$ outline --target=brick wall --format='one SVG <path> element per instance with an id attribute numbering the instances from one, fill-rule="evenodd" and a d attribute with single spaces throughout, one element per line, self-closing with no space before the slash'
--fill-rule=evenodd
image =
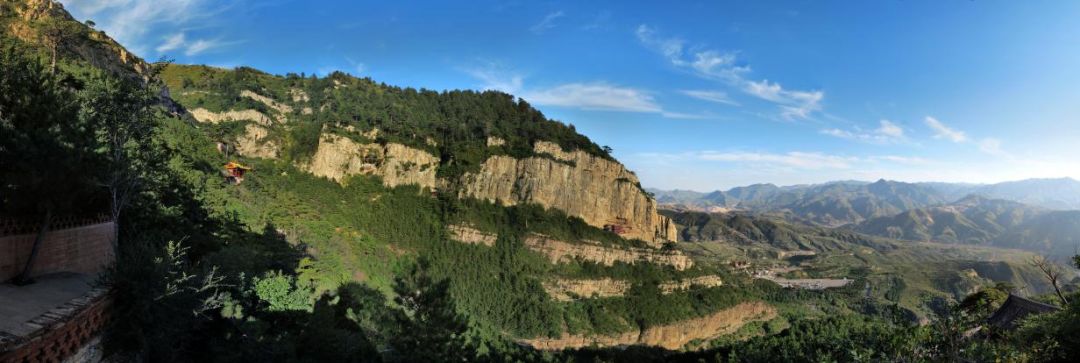
<path id="1" fill-rule="evenodd" d="M 100 332 L 110 319 L 111 299 L 106 289 L 95 289 L 86 295 L 71 301 L 29 322 L 41 327 L 28 337 L 5 337 L 0 331 L 0 362 L 11 363 L 62 362 L 77 352 Z"/>
<path id="2" fill-rule="evenodd" d="M 38 257 L 31 271 L 31 276 L 38 276 L 49 273 L 67 271 L 93 274 L 99 272 L 113 261 L 111 243 L 114 233 L 114 223 L 105 222 L 47 232 L 39 251 Z M 20 272 L 30 254 L 36 234 L 31 233 L 0 237 L 0 282 L 9 280 Z"/>

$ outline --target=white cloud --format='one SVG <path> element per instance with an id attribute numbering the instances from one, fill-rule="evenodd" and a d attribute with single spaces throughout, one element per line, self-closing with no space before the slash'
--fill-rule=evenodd
<path id="1" fill-rule="evenodd" d="M 897 143 L 906 139 L 904 129 L 897 125 L 887 120 L 879 120 L 880 127 L 867 132 L 859 129 L 852 131 L 834 128 L 821 130 L 820 133 L 836 137 L 841 138 L 879 144 Z"/>
<path id="2" fill-rule="evenodd" d="M 206 51 L 211 49 L 220 47 L 226 44 L 218 40 L 200 39 L 190 43 L 184 53 L 187 56 L 192 56 L 200 54 Z"/>
<path id="3" fill-rule="evenodd" d="M 494 90 L 512 94 L 516 94 L 522 90 L 524 81 L 524 76 L 516 72 L 509 70 L 500 64 L 493 62 L 488 62 L 484 67 L 466 69 L 465 72 L 471 76 L 481 81 L 480 89 L 485 90 Z"/>
<path id="4" fill-rule="evenodd" d="M 665 109 L 657 103 L 651 92 L 647 90 L 600 81 L 563 83 L 547 87 L 525 87 L 525 78 L 522 74 L 512 71 L 498 63 L 489 62 L 486 66 L 463 70 L 468 74 L 480 81 L 480 88 L 486 90 L 497 90 L 515 95 L 533 104 L 577 108 L 587 110 L 647 113 L 656 113 L 666 118 L 679 119 L 701 119 L 710 118 L 710 115 L 674 112 Z"/>
<path id="5" fill-rule="evenodd" d="M 176 50 L 183 49 L 184 55 L 189 56 L 200 54 L 208 50 L 226 45 L 231 43 L 221 41 L 218 39 L 197 39 L 193 41 L 187 41 L 185 33 L 180 32 L 166 38 L 160 45 L 155 48 L 158 53 L 163 54 Z"/>
<path id="6" fill-rule="evenodd" d="M 887 120 L 880 120 L 880 127 L 875 131 L 884 136 L 895 138 L 904 138 L 904 130 L 899 126 Z"/>
<path id="7" fill-rule="evenodd" d="M 926 165 L 931 163 L 931 161 L 923 158 L 917 157 L 898 156 L 892 155 L 887 155 L 885 156 L 877 156 L 872 158 L 872 160 L 882 160 L 891 162 L 899 164 L 910 165 Z"/>
<path id="8" fill-rule="evenodd" d="M 355 75 L 360 75 L 364 74 L 367 70 L 366 64 L 359 62 L 348 56 L 344 56 L 345 60 L 348 62 L 355 72 Z"/>
<path id="9" fill-rule="evenodd" d="M 933 117 L 927 116 L 924 121 L 929 128 L 933 130 L 935 139 L 946 139 L 954 143 L 963 144 L 973 144 L 982 152 L 990 155 L 1012 159 L 1016 159 L 1016 157 L 1003 149 L 1002 148 L 1002 141 L 996 138 L 990 137 L 983 138 L 979 140 L 973 140 L 963 131 L 950 127 Z"/>
<path id="10" fill-rule="evenodd" d="M 779 167 L 809 170 L 824 169 L 847 169 L 852 167 L 854 163 L 859 162 L 858 158 L 812 152 L 793 151 L 784 153 L 746 152 L 695 151 L 681 154 L 647 153 L 638 155 L 654 159 L 679 160 L 690 160 L 724 162 L 749 164 L 758 167 Z"/>
<path id="11" fill-rule="evenodd" d="M 662 112 L 661 108 L 647 92 L 635 88 L 623 87 L 599 82 L 595 83 L 574 83 L 564 84 L 550 88 L 530 91 L 523 93 L 522 97 L 528 101 L 537 104 L 579 108 L 589 110 L 600 110 L 634 112 Z"/>
<path id="12" fill-rule="evenodd" d="M 566 15 L 562 10 L 553 12 L 546 15 L 541 21 L 529 28 L 529 30 L 535 34 L 541 34 L 550 29 L 555 28 L 555 20 Z"/>
<path id="13" fill-rule="evenodd" d="M 697 113 L 699 114 L 692 113 L 670 112 L 666 111 L 662 111 L 661 115 L 666 118 L 677 119 L 712 119 L 717 116 L 711 114 L 705 113 Z"/>
<path id="14" fill-rule="evenodd" d="M 1009 156 L 1006 152 L 1002 150 L 1001 146 L 1002 144 L 1000 140 L 995 138 L 985 138 L 978 142 L 979 149 L 983 152 L 989 154 L 999 156 Z"/>
<path id="15" fill-rule="evenodd" d="M 646 47 L 662 55 L 674 66 L 687 69 L 699 77 L 707 79 L 721 81 L 749 95 L 778 104 L 781 118 L 789 120 L 809 118 L 815 112 L 823 110 L 821 104 L 825 95 L 822 90 L 810 91 L 785 89 L 778 83 L 765 80 L 758 81 L 750 80 L 745 76 L 751 72 L 751 66 L 739 63 L 736 52 L 725 52 L 709 49 L 687 49 L 685 40 L 674 37 L 661 37 L 654 28 L 641 24 L 635 31 L 638 40 Z"/>
<path id="16" fill-rule="evenodd" d="M 636 29 L 636 34 L 640 42 L 665 56 L 672 63 L 678 65 L 684 65 L 686 62 L 682 59 L 683 55 L 684 40 L 677 38 L 662 38 L 656 35 L 656 30 L 643 24 Z"/>
<path id="17" fill-rule="evenodd" d="M 743 81 L 745 92 L 756 97 L 779 104 L 782 111 L 781 116 L 788 120 L 808 118 L 812 112 L 821 111 L 821 102 L 824 97 L 824 93 L 820 91 L 809 91 L 789 90 L 785 89 L 778 83 L 763 80 L 761 81 Z"/>
<path id="18" fill-rule="evenodd" d="M 156 49 L 158 53 L 164 53 L 178 48 L 186 42 L 185 38 L 185 34 L 181 32 L 169 37 L 160 45 Z"/>
<path id="19" fill-rule="evenodd" d="M 934 138 L 940 139 L 943 138 L 947 139 L 955 143 L 959 143 L 966 142 L 968 139 L 965 133 L 947 126 L 935 118 L 928 115 L 924 120 L 926 125 L 932 129 L 935 133 Z"/>
<path id="20" fill-rule="evenodd" d="M 93 19 L 97 24 L 97 28 L 105 31 L 116 40 L 138 52 L 143 48 L 148 48 L 160 38 L 150 34 L 175 32 L 173 36 L 153 49 L 163 52 L 179 49 L 182 38 L 173 39 L 183 33 L 176 31 L 191 26 L 207 26 L 207 19 L 232 5 L 233 1 L 187 0 L 61 0 L 65 7 L 79 19 Z M 185 52 L 195 54 L 226 43 L 215 40 L 197 40 Z"/>
<path id="21" fill-rule="evenodd" d="M 690 97 L 711 102 L 725 104 L 735 106 L 739 106 L 739 104 L 731 99 L 726 92 L 705 90 L 682 90 L 681 93 Z"/>

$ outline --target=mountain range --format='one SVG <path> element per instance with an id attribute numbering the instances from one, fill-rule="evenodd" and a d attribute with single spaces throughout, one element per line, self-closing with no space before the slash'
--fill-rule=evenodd
<path id="1" fill-rule="evenodd" d="M 668 191 L 649 189 L 664 208 L 679 210 L 720 211 L 738 211 L 784 218 L 788 220 L 829 227 L 840 227 L 871 235 L 901 240 L 994 246 L 1024 249 L 1053 255 L 1068 256 L 1075 252 L 1080 229 L 1080 211 L 1071 210 L 1080 207 L 1080 182 L 1067 178 L 1057 179 L 1033 179 L 984 185 L 955 183 L 910 183 L 882 180 L 876 182 L 840 181 L 820 184 L 779 187 L 771 184 L 758 184 L 707 193 L 682 190 Z"/>

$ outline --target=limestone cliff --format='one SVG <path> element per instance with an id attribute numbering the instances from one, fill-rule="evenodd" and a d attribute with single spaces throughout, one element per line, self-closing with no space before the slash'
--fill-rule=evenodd
<path id="1" fill-rule="evenodd" d="M 276 158 L 281 148 L 278 142 L 269 137 L 269 131 L 264 127 L 254 124 L 247 124 L 245 127 L 245 133 L 237 138 L 236 146 L 236 150 L 242 155 L 250 157 L 269 158 Z"/>
<path id="2" fill-rule="evenodd" d="M 450 234 L 450 238 L 453 240 L 465 243 L 474 244 L 479 244 L 487 246 L 494 246 L 497 240 L 498 236 L 497 234 L 485 232 L 466 225 L 451 225 L 447 227 Z"/>
<path id="3" fill-rule="evenodd" d="M 607 266 L 611 266 L 618 262 L 633 264 L 641 262 L 662 265 L 669 265 L 678 270 L 684 270 L 693 266 L 693 261 L 687 256 L 677 251 L 664 252 L 653 249 L 639 248 L 624 248 L 606 247 L 596 242 L 586 241 L 575 243 L 556 240 L 543 235 L 533 234 L 526 238 L 525 243 L 526 247 L 547 256 L 552 263 L 556 263 L 580 259 L 593 262 Z"/>
<path id="4" fill-rule="evenodd" d="M 577 298 L 605 297 L 622 296 L 630 289 L 631 285 L 628 281 L 605 278 L 592 280 L 580 279 L 575 280 L 561 279 L 543 283 L 546 292 L 554 299 L 560 301 L 571 301 Z"/>
<path id="5" fill-rule="evenodd" d="M 585 348 L 590 346 L 605 347 L 633 345 L 647 345 L 673 350 L 679 349 L 696 340 L 709 340 L 733 333 L 747 323 L 754 321 L 768 321 L 778 316 L 775 308 L 762 302 L 746 302 L 702 317 L 649 328 L 639 332 L 633 331 L 615 335 L 599 336 L 592 336 L 564 334 L 556 338 L 542 338 L 523 340 L 522 342 L 535 348 L 543 350 L 555 350 Z"/>
<path id="6" fill-rule="evenodd" d="M 579 150 L 565 152 L 556 144 L 541 141 L 534 144 L 534 151 L 551 157 L 532 157 L 519 159 L 500 155 L 490 157 L 482 165 L 480 171 L 462 176 L 460 196 L 497 201 L 507 205 L 522 203 L 534 203 L 561 210 L 572 216 L 580 217 L 587 223 L 594 226 L 613 230 L 627 238 L 638 238 L 659 247 L 664 241 L 676 241 L 676 228 L 669 219 L 658 214 L 656 204 L 639 186 L 637 177 L 620 163 L 588 154 Z"/>
<path id="7" fill-rule="evenodd" d="M 305 167 L 312 174 L 330 178 L 340 182 L 349 176 L 359 174 L 377 175 L 382 178 L 383 184 L 390 187 L 412 184 L 423 187 L 436 188 L 436 174 L 439 162 L 437 157 L 421 150 L 394 143 L 383 145 L 376 143 L 361 143 L 340 135 L 326 133 L 321 136 L 316 153 Z"/>
<path id="8" fill-rule="evenodd" d="M 631 287 L 631 281 L 606 278 L 598 279 L 557 279 L 543 283 L 544 290 L 554 299 L 560 301 L 569 301 L 581 298 L 598 298 L 623 296 Z M 690 289 L 694 287 L 707 288 L 722 286 L 722 279 L 714 275 L 705 275 L 687 279 L 663 282 L 658 285 L 662 294 L 669 294 Z"/>

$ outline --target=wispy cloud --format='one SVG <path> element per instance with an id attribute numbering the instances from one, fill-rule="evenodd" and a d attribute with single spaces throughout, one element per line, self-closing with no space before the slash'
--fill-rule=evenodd
<path id="1" fill-rule="evenodd" d="M 823 134 L 841 138 L 871 143 L 882 144 L 895 143 L 900 142 L 906 139 L 905 132 L 900 126 L 887 120 L 879 120 L 880 126 L 874 130 L 864 131 L 860 129 L 850 130 L 845 130 L 836 128 L 824 129 L 819 132 Z"/>
<path id="2" fill-rule="evenodd" d="M 823 91 L 807 91 L 789 90 L 785 89 L 778 83 L 770 82 L 766 80 L 760 81 L 747 81 L 743 82 L 745 92 L 756 97 L 773 102 L 778 104 L 781 110 L 781 116 L 787 119 L 806 119 L 813 112 L 822 110 L 820 104 L 824 97 Z"/>
<path id="3" fill-rule="evenodd" d="M 934 138 L 939 139 L 943 138 L 951 141 L 955 143 L 959 143 L 966 142 L 968 139 L 965 133 L 956 129 L 950 128 L 940 121 L 933 117 L 927 116 L 924 120 L 925 124 L 935 132 Z"/>
<path id="4" fill-rule="evenodd" d="M 522 98 L 537 104 L 579 108 L 589 110 L 599 110 L 633 112 L 662 112 L 662 109 L 647 92 L 639 89 L 618 86 L 600 82 L 593 83 L 572 83 L 559 85 L 551 88 L 528 91 L 522 94 Z"/>
<path id="5" fill-rule="evenodd" d="M 1008 154 L 1001 148 L 1002 144 L 1000 140 L 995 138 L 985 138 L 979 141 L 978 146 L 981 151 L 988 154 L 999 156 L 1008 156 Z"/>
<path id="6" fill-rule="evenodd" d="M 188 0 L 62 0 L 63 5 L 79 18 L 89 18 L 95 20 L 98 28 L 104 30 L 113 38 L 139 52 L 140 49 L 149 48 L 156 50 L 160 53 L 180 49 L 183 44 L 183 29 L 196 26 L 206 26 L 206 20 L 233 5 L 234 1 Z M 185 53 L 197 54 L 214 47 L 232 43 L 218 40 L 203 39 L 190 42 Z M 163 30 L 174 34 L 154 47 L 160 38 L 152 35 Z"/>
<path id="7" fill-rule="evenodd" d="M 931 161 L 920 157 L 897 156 L 895 155 L 887 155 L 885 156 L 877 156 L 870 158 L 873 160 L 886 161 L 899 164 L 910 165 L 926 165 L 931 163 Z"/>
<path id="8" fill-rule="evenodd" d="M 215 48 L 219 48 L 236 42 L 226 42 L 219 39 L 199 39 L 190 43 L 184 53 L 187 56 L 194 56 Z"/>
<path id="9" fill-rule="evenodd" d="M 537 34 L 542 34 L 548 30 L 552 29 L 556 26 L 555 21 L 562 17 L 566 15 L 562 10 L 554 12 L 548 14 L 539 22 L 530 27 L 529 29 L 532 33 Z"/>
<path id="10" fill-rule="evenodd" d="M 859 158 L 815 152 L 794 151 L 783 153 L 757 152 L 749 152 L 739 151 L 729 152 L 709 150 L 678 153 L 640 153 L 635 156 L 660 161 L 723 162 L 751 165 L 755 167 L 770 168 L 778 167 L 792 169 L 812 170 L 825 169 L 851 169 L 855 163 L 859 162 Z"/>
<path id="11" fill-rule="evenodd" d="M 679 92 L 693 98 L 711 102 L 735 106 L 739 106 L 739 103 L 736 102 L 729 97 L 726 92 L 709 90 L 683 90 Z"/>
<path id="12" fill-rule="evenodd" d="M 789 120 L 810 118 L 813 113 L 821 110 L 825 95 L 823 91 L 811 91 L 786 89 L 778 83 L 765 80 L 756 81 L 746 78 L 751 71 L 750 65 L 739 62 L 736 52 L 726 52 L 698 47 L 688 49 L 686 40 L 676 37 L 666 37 L 659 35 L 656 29 L 643 24 L 634 31 L 639 41 L 646 47 L 664 56 L 673 66 L 687 70 L 699 77 L 723 82 L 746 94 L 777 104 L 782 118 Z"/>
<path id="13" fill-rule="evenodd" d="M 960 130 L 946 125 L 934 117 L 928 116 L 924 120 L 925 124 L 934 132 L 934 139 L 945 139 L 958 144 L 969 144 L 973 143 L 981 152 L 991 155 L 1011 159 L 1016 159 L 1016 157 L 1002 148 L 1002 140 L 992 137 L 987 137 L 976 140 L 971 139 L 966 133 Z"/>
<path id="14" fill-rule="evenodd" d="M 355 60 L 348 56 L 344 56 L 345 59 L 349 64 L 351 66 L 353 71 L 355 71 L 355 75 L 360 75 L 364 74 L 367 70 L 367 66 L 363 63 Z"/>
<path id="15" fill-rule="evenodd" d="M 708 118 L 708 115 L 683 113 L 666 110 L 658 104 L 651 92 L 644 89 L 601 81 L 563 83 L 547 87 L 526 87 L 525 76 L 506 67 L 500 63 L 489 62 L 481 67 L 465 69 L 464 71 L 481 82 L 480 88 L 487 90 L 497 90 L 516 95 L 533 104 L 576 108 L 585 110 L 645 113 L 656 113 L 666 118 L 681 119 L 695 119 Z"/>
<path id="16" fill-rule="evenodd" d="M 165 53 L 176 49 L 182 46 L 186 43 L 186 37 L 184 33 L 180 32 L 166 38 L 164 42 L 156 48 L 158 53 Z"/>
<path id="17" fill-rule="evenodd" d="M 759 153 L 737 152 L 733 153 L 711 152 L 702 152 L 697 155 L 699 159 L 710 161 L 747 162 L 758 163 L 769 163 L 803 169 L 823 169 L 827 168 L 838 169 L 846 169 L 852 167 L 852 163 L 858 160 L 857 158 L 832 155 L 814 152 L 805 152 L 794 151 L 782 154 L 768 153 Z"/>
<path id="18" fill-rule="evenodd" d="M 204 39 L 188 40 L 185 32 L 180 32 L 165 38 L 162 43 L 154 49 L 160 54 L 166 54 L 173 51 L 182 50 L 184 55 L 188 56 L 192 56 L 200 54 L 212 49 L 222 47 L 236 42 L 226 42 L 219 39 Z"/>

